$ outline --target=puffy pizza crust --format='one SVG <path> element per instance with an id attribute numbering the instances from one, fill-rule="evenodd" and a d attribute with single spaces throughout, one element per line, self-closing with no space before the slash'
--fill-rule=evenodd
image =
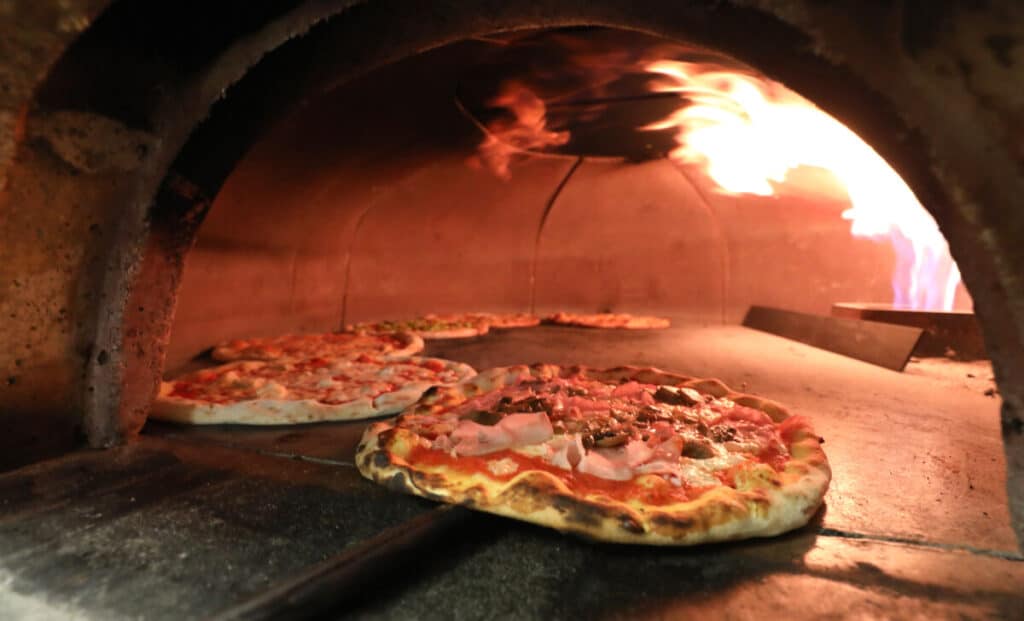
<path id="1" fill-rule="evenodd" d="M 418 331 L 416 333 L 425 340 L 463 338 L 469 338 L 486 334 L 489 330 L 489 325 L 482 322 L 476 326 L 466 327 L 456 327 L 440 330 Z"/>
<path id="2" fill-rule="evenodd" d="M 762 463 L 744 470 L 735 487 L 719 486 L 688 502 L 657 506 L 613 499 L 599 493 L 575 493 L 560 479 L 544 470 L 525 470 L 506 482 L 479 473 L 465 475 L 443 466 L 412 463 L 406 459 L 420 438 L 413 432 L 396 427 L 394 419 L 369 426 L 357 450 L 356 463 L 363 475 L 392 489 L 514 518 L 603 541 L 659 545 L 687 545 L 776 535 L 805 525 L 820 506 L 832 474 L 818 437 L 804 418 L 791 418 L 785 407 L 771 401 L 734 392 L 717 380 L 692 378 L 651 368 L 623 367 L 603 370 L 545 365 L 496 368 L 454 386 L 435 389 L 408 412 L 423 413 L 452 406 L 486 392 L 517 382 L 525 376 L 544 378 L 581 374 L 592 379 L 618 382 L 623 380 L 686 387 L 763 411 L 777 423 L 786 421 L 790 457 L 781 473 Z M 629 485 L 643 485 L 646 474 L 630 480 Z"/>

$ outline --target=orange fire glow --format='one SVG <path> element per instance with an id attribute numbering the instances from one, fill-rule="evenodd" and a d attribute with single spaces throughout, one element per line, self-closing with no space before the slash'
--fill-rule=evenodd
<path id="1" fill-rule="evenodd" d="M 852 205 L 841 216 L 851 221 L 852 235 L 891 241 L 897 257 L 893 278 L 894 302 L 897 307 L 934 310 L 951 310 L 960 275 L 938 226 L 897 173 L 867 144 L 846 126 L 778 83 L 735 71 L 728 71 L 680 61 L 657 61 L 646 66 L 646 70 L 658 76 L 651 88 L 658 92 L 678 93 L 687 102 L 668 117 L 640 129 L 659 130 L 675 128 L 678 146 L 669 156 L 677 162 L 702 166 L 723 192 L 768 196 L 775 193 L 775 185 L 784 183 L 789 171 L 802 165 L 830 170 L 845 187 Z"/>
<path id="2" fill-rule="evenodd" d="M 501 91 L 487 104 L 493 108 L 504 108 L 509 116 L 488 123 L 485 129 L 485 138 L 478 148 L 477 161 L 499 177 L 505 179 L 511 177 L 509 168 L 513 157 L 518 153 L 562 145 L 568 142 L 570 136 L 568 131 L 552 131 L 547 127 L 546 104 L 532 90 L 515 81 L 507 81 L 501 85 Z"/>

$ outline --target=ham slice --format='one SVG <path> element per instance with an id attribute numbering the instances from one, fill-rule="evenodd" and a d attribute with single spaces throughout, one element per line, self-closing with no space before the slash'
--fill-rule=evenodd
<path id="1" fill-rule="evenodd" d="M 632 440 L 626 444 L 623 450 L 625 461 L 632 469 L 648 461 L 654 457 L 655 451 L 644 442 L 639 440 Z"/>
<path id="2" fill-rule="evenodd" d="M 513 439 L 514 445 L 518 446 L 543 443 L 553 436 L 553 429 L 548 415 L 544 412 L 524 413 L 511 414 L 503 418 L 496 426 L 500 427 L 507 431 Z"/>
<path id="3" fill-rule="evenodd" d="M 473 456 L 486 454 L 509 448 L 512 444 L 512 437 L 506 430 L 497 425 L 489 426 L 480 424 L 467 420 L 461 420 L 450 436 L 456 454 Z"/>
<path id="4" fill-rule="evenodd" d="M 590 451 L 581 459 L 577 469 L 582 472 L 605 479 L 619 481 L 632 479 L 637 467 L 654 457 L 655 451 L 644 442 L 639 440 L 632 440 L 622 447 L 614 449 L 597 449 Z"/>
<path id="5" fill-rule="evenodd" d="M 659 474 L 679 476 L 681 469 L 678 461 L 653 460 L 636 468 L 637 474 Z"/>
<path id="6" fill-rule="evenodd" d="M 553 438 L 549 443 L 550 452 L 546 459 L 554 466 L 567 470 L 572 470 L 580 461 L 585 453 L 580 434 L 570 434 L 572 435 L 558 436 Z"/>
<path id="7" fill-rule="evenodd" d="M 577 467 L 577 471 L 608 480 L 619 481 L 629 480 L 633 478 L 634 473 L 624 459 L 618 460 L 610 458 L 603 453 L 595 450 L 584 455 Z"/>
<path id="8" fill-rule="evenodd" d="M 481 455 L 519 446 L 543 443 L 553 436 L 553 431 L 550 420 L 545 412 L 521 413 L 507 415 L 494 426 L 482 425 L 469 420 L 461 420 L 450 436 L 457 454 L 464 455 Z"/>
<path id="9" fill-rule="evenodd" d="M 657 444 L 652 447 L 652 460 L 661 460 L 669 462 L 677 462 L 682 452 L 683 444 L 683 439 L 675 435 Z"/>

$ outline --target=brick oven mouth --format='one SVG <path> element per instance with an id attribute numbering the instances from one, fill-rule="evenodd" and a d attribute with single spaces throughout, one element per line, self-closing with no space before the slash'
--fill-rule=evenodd
<path id="1" fill-rule="evenodd" d="M 722 192 L 705 170 L 672 161 L 676 130 L 637 131 L 679 108 L 679 96 L 648 91 L 646 76 L 566 73 L 551 58 L 584 56 L 622 64 L 648 45 L 674 45 L 706 64 L 743 66 L 762 53 L 772 76 L 786 65 L 764 50 L 786 39 L 768 28 L 761 43 L 739 41 L 751 23 L 685 43 L 638 17 L 552 18 L 538 27 L 527 18 L 494 32 L 472 13 L 425 35 L 411 27 L 369 42 L 362 32 L 390 32 L 387 2 L 324 21 L 254 64 L 250 55 L 228 67 L 238 74 L 210 108 L 186 121 L 202 104 L 198 89 L 160 113 L 185 128 L 165 165 L 129 171 L 131 193 L 152 179 L 152 200 L 137 231 L 124 222 L 103 233 L 104 254 L 130 257 L 93 280 L 102 306 L 83 353 L 84 435 L 107 452 L 76 453 L 0 475 L 0 487 L 41 490 L 16 497 L 11 520 L 0 520 L 0 564 L 42 599 L 135 615 L 139 593 L 175 595 L 154 599 L 157 612 L 256 618 L 336 610 L 342 598 L 374 617 L 437 612 L 439 592 L 459 614 L 508 609 L 513 616 L 591 614 L 595 611 L 748 611 L 744 598 L 793 583 L 810 598 L 831 594 L 856 610 L 877 599 L 886 610 L 909 598 L 919 613 L 1014 615 L 1024 604 L 1009 584 L 1021 580 L 1019 466 L 1012 458 L 1014 412 L 1001 404 L 1010 355 L 978 333 L 1000 315 L 976 287 L 977 319 L 962 284 L 950 310 L 925 314 L 892 305 L 893 248 L 849 233 L 848 198 L 835 177 L 819 169 L 800 169 L 767 196 Z M 358 478 L 353 455 L 366 422 L 340 422 L 295 426 L 185 426 L 146 419 L 160 380 L 214 365 L 209 348 L 227 338 L 338 330 L 352 322 L 462 311 L 526 311 L 543 315 L 560 310 L 619 311 L 670 316 L 674 327 L 660 332 L 594 331 L 548 325 L 428 344 L 426 353 L 484 368 L 534 362 L 649 365 L 722 380 L 738 389 L 770 397 L 814 418 L 835 472 L 825 507 L 806 528 L 784 538 L 679 553 L 609 548 L 491 517 L 399 497 Z M 858 117 L 880 95 L 841 86 L 848 76 L 828 73 L 801 54 L 790 75 L 814 76 L 798 84 L 883 152 L 939 219 L 955 250 L 966 244 L 921 150 L 922 134 L 886 135 L 899 114 L 886 104 Z M 880 321 L 923 329 L 933 339 L 897 372 L 741 325 L 751 308 L 763 305 L 817 317 Z M 80 65 L 65 60 L 41 91 L 34 144 L 79 176 L 103 176 L 63 149 L 72 103 L 121 118 L 105 136 L 147 154 L 165 128 L 146 122 L 146 105 L 111 106 L 109 95 L 64 97 L 62 81 Z M 510 116 L 495 100 L 509 83 L 529 86 L 544 104 L 548 143 L 513 148 L 497 165 L 481 149 Z M 63 531 L 80 513 L 89 515 L 89 534 L 64 546 L 110 596 L 72 579 L 32 530 Z M 144 557 L 117 544 L 134 534 L 161 559 L 154 575 Z M 136 578 L 87 563 L 95 556 L 111 566 L 128 557 Z M 958 253 L 972 279 L 986 262 L 968 251 Z M 160 577 L 195 570 L 198 584 L 170 585 Z M 201 547 L 227 564 L 218 570 L 191 557 Z M 376 580 L 392 583 L 385 599 L 366 595 Z M 393 578 L 398 566 L 426 568 L 409 580 Z M 166 515 L 181 520 L 179 534 L 157 527 Z M 20 540 L 16 550 L 3 542 L 4 523 Z M 481 578 L 509 588 L 471 591 Z"/>

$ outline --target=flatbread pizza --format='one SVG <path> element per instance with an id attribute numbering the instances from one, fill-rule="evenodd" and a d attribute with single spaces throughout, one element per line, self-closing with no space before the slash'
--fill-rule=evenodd
<path id="1" fill-rule="evenodd" d="M 805 525 L 819 507 L 832 475 L 820 441 L 806 418 L 794 416 L 775 402 L 733 392 L 716 380 L 700 380 L 652 368 L 624 367 L 603 370 L 549 365 L 495 368 L 455 385 L 432 389 L 397 418 L 368 426 L 357 450 L 356 463 L 363 476 L 395 490 L 510 517 L 603 541 L 663 545 L 684 545 L 774 535 Z"/>
<path id="2" fill-rule="evenodd" d="M 489 324 L 481 319 L 472 317 L 456 317 L 442 318 L 435 315 L 406 320 L 367 322 L 347 326 L 345 330 L 365 334 L 389 334 L 401 332 L 410 332 L 424 339 L 468 338 L 482 335 L 487 333 L 489 329 Z"/>
<path id="3" fill-rule="evenodd" d="M 373 355 L 388 358 L 402 358 L 414 355 L 422 351 L 424 347 L 423 339 L 410 332 L 397 331 L 388 333 L 370 334 L 354 332 L 291 334 L 274 337 L 259 337 L 229 340 L 220 343 L 213 348 L 211 355 L 217 361 L 301 359 L 317 357 L 332 359 L 346 359 L 366 355 Z"/>
<path id="4" fill-rule="evenodd" d="M 623 313 L 597 313 L 591 314 L 559 312 L 545 318 L 545 322 L 553 324 L 582 327 L 612 329 L 660 329 L 670 327 L 671 323 L 669 319 L 655 316 L 642 316 Z"/>
<path id="5" fill-rule="evenodd" d="M 540 317 L 529 313 L 502 313 L 474 312 L 472 313 L 438 314 L 431 314 L 425 315 L 425 319 L 460 322 L 469 321 L 477 321 L 485 323 L 491 328 L 504 329 L 533 327 L 539 325 L 541 321 Z"/>
<path id="6" fill-rule="evenodd" d="M 319 358 L 266 361 L 240 361 L 194 372 L 163 384 L 150 412 L 153 418 L 187 424 L 219 424 L 274 425 L 362 419 L 397 413 L 412 404 L 431 386 L 452 384 L 475 375 L 475 370 L 466 364 L 442 359 L 416 357 L 400 360 L 392 360 L 364 355 L 352 360 Z"/>

